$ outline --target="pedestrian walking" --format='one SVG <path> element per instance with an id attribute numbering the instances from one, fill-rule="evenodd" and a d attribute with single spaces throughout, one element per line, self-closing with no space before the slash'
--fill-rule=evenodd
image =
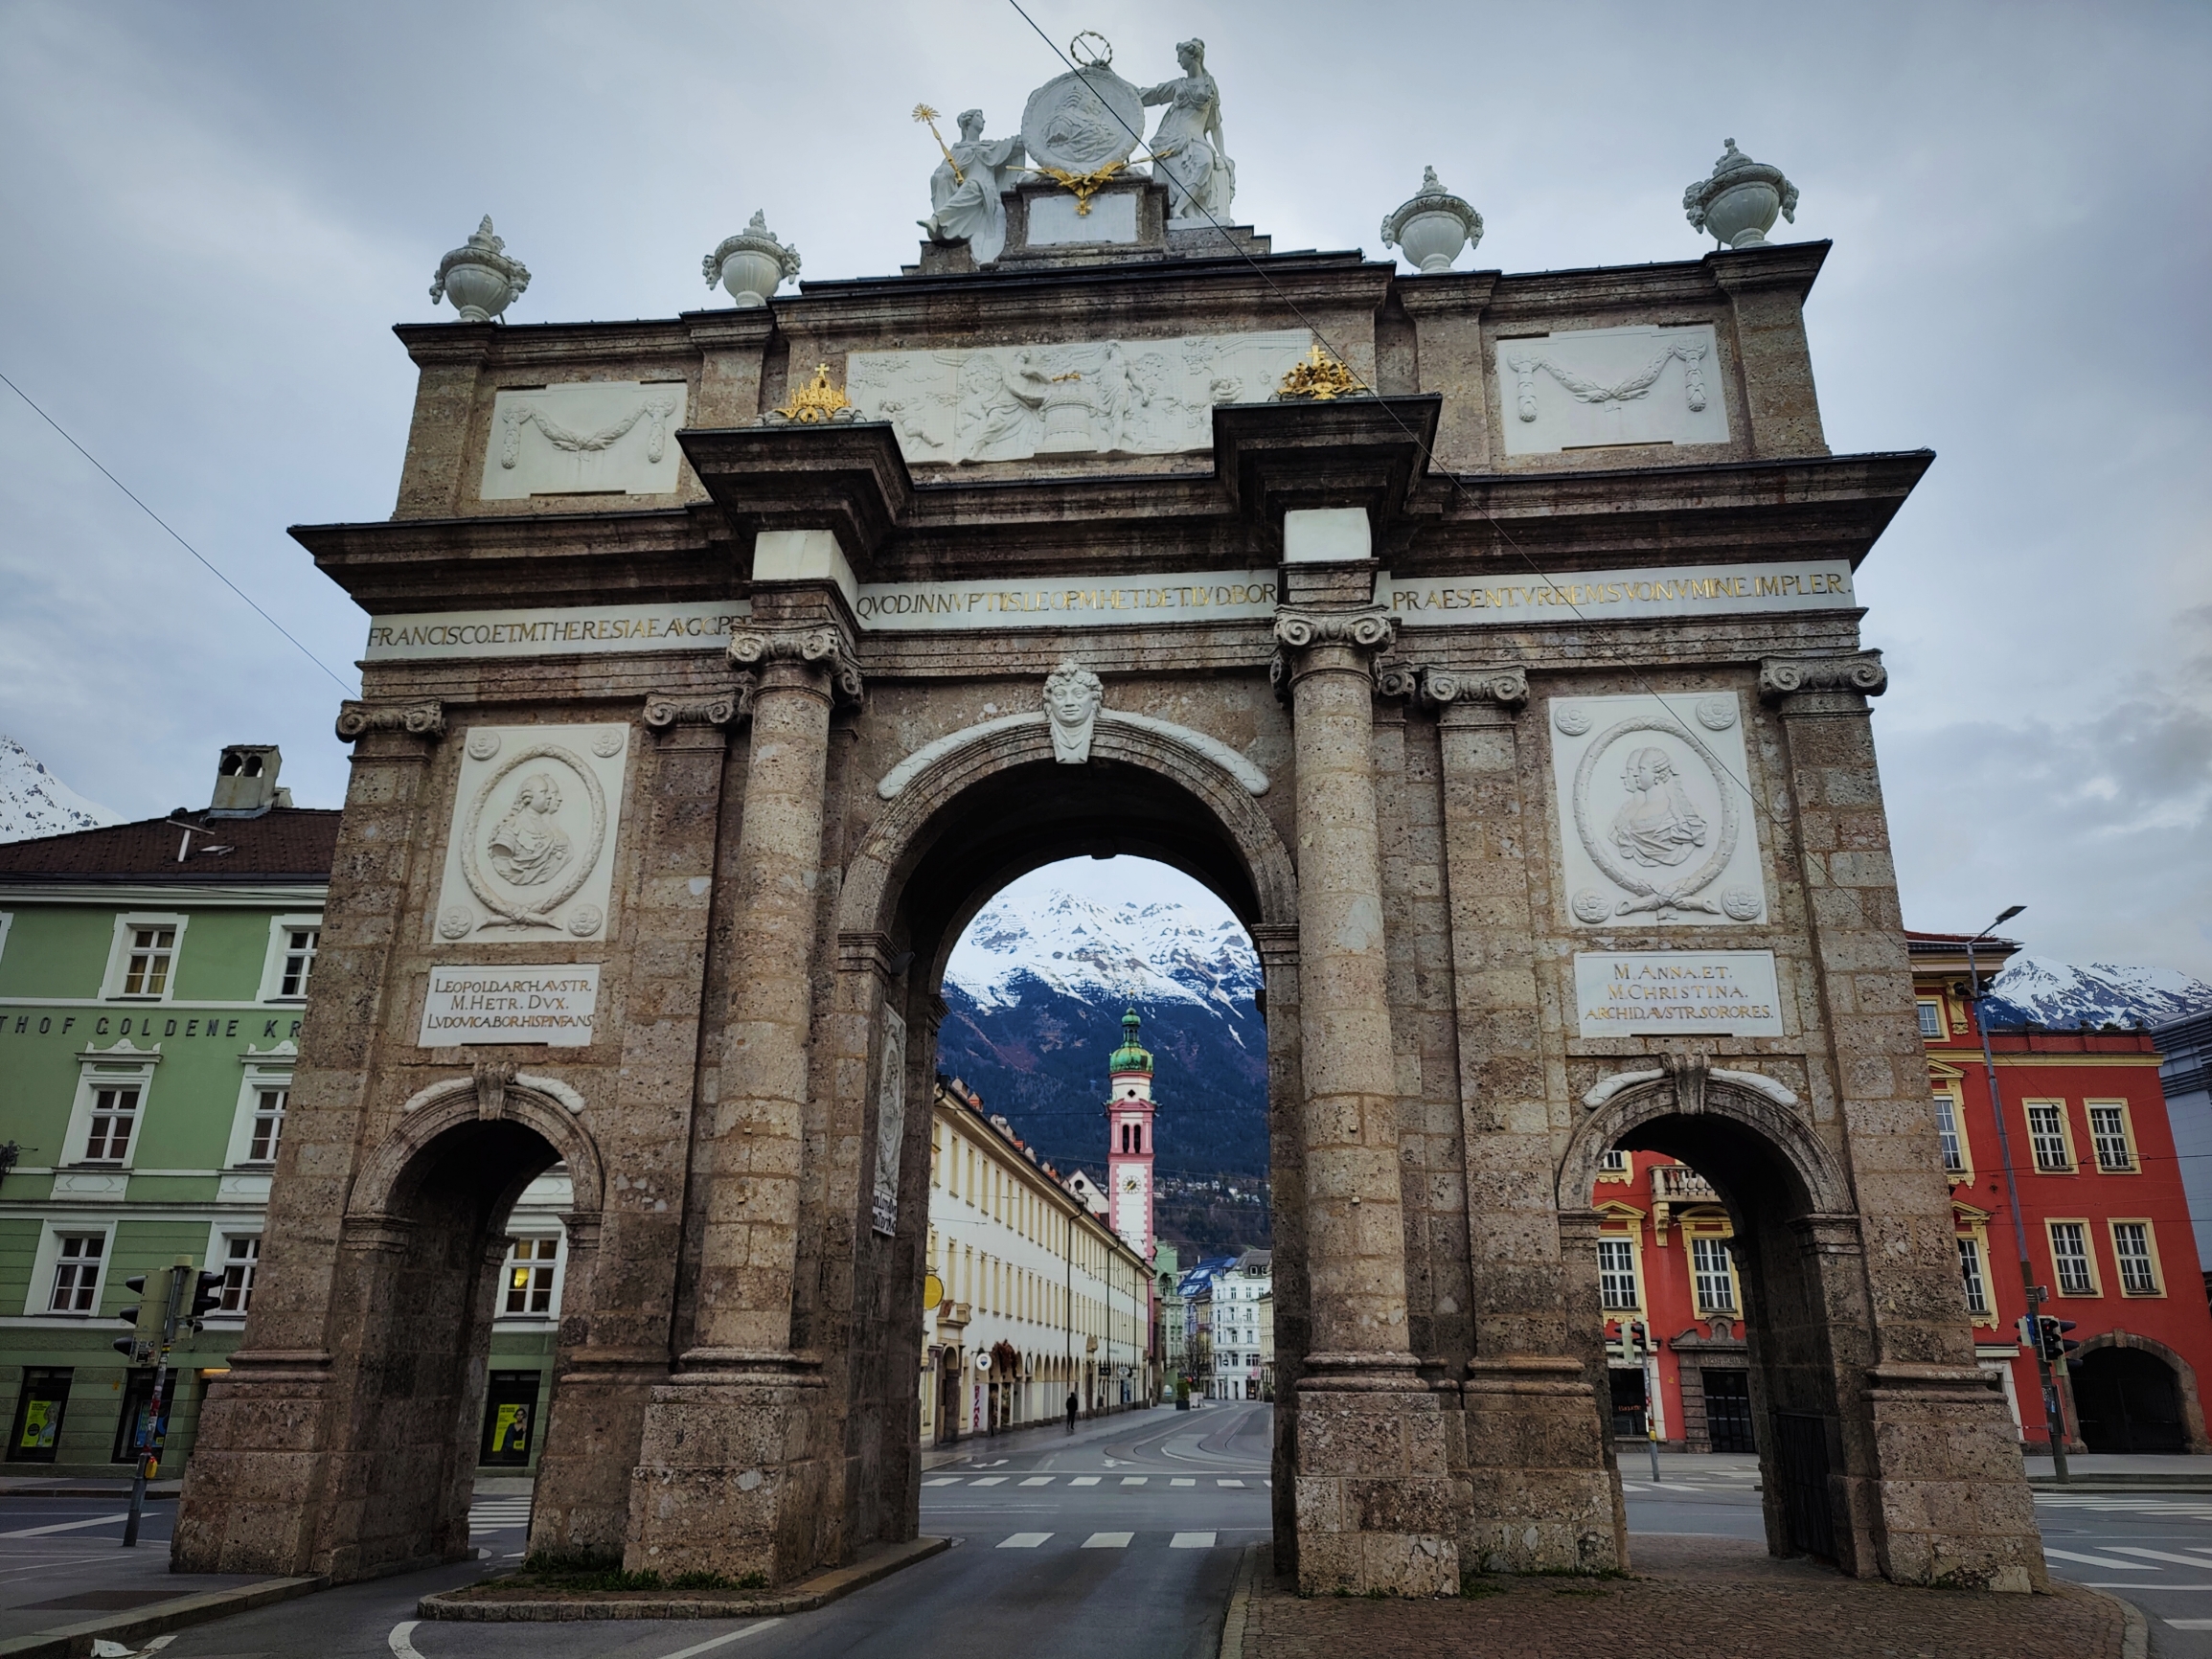
<path id="1" fill-rule="evenodd" d="M 1066 1415 L 1066 1432 L 1072 1435 L 1076 1424 L 1079 1407 L 1079 1397 L 1072 1389 L 1066 1399 L 1065 1409 Z"/>

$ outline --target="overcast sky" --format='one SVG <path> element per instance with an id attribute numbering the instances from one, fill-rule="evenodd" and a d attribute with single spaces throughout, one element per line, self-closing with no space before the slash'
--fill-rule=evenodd
<path id="1" fill-rule="evenodd" d="M 1376 225 L 1431 165 L 1488 219 L 1476 263 L 1515 271 L 1698 257 L 1678 201 L 1731 136 L 1803 190 L 1793 237 L 1836 242 L 1807 313 L 1829 442 L 1836 451 L 1934 448 L 1938 463 L 1859 573 L 1868 636 L 1891 668 L 1877 722 L 1909 923 L 1971 931 L 2012 901 L 2030 906 L 2015 928 L 2044 955 L 2181 966 L 2212 977 L 2212 637 L 2206 321 L 2212 10 L 2199 4 L 1503 5 L 1042 1 L 1030 10 L 1054 39 L 1096 28 L 1140 84 L 1172 75 L 1176 39 L 1203 34 L 1239 174 L 1237 214 L 1286 248 L 1380 248 Z M 935 149 L 907 111 L 982 106 L 999 135 L 1059 63 L 1005 0 L 814 5 L 0 4 L 0 368 L 349 682 L 364 619 L 284 533 L 287 524 L 383 517 L 395 495 L 415 375 L 389 325 L 438 316 L 424 292 L 437 261 L 487 211 L 535 276 L 514 321 L 664 316 L 710 304 L 698 259 L 760 207 L 818 278 L 889 273 L 912 258 Z M 0 724 L 88 797 L 134 816 L 205 803 L 219 743 L 276 739 L 302 804 L 338 803 L 346 755 L 330 731 L 340 691 L 0 387 Z"/>

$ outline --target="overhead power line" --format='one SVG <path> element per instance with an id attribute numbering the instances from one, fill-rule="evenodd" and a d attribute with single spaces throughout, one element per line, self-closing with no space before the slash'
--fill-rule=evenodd
<path id="1" fill-rule="evenodd" d="M 3 372 L 0 379 L 67 443 L 197 561 L 258 614 L 351 697 L 357 692 L 199 552 Z"/>

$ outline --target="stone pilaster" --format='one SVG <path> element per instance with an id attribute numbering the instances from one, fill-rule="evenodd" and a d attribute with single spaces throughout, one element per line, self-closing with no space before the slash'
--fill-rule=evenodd
<path id="1" fill-rule="evenodd" d="M 1597 1570 L 1624 1565 L 1625 1536 L 1617 1476 L 1595 1389 L 1597 1321 L 1577 1319 L 1577 1288 L 1594 1278 L 1594 1244 L 1579 1255 L 1571 1249 L 1547 1179 L 1554 1136 L 1545 1079 L 1526 861 L 1542 821 L 1523 813 L 1516 726 L 1530 698 L 1526 675 L 1518 666 L 1472 670 L 1423 670 L 1420 699 L 1437 711 L 1442 765 L 1445 854 L 1449 899 L 1476 1348 L 1464 1383 L 1464 1467 L 1472 1491 L 1472 1514 L 1461 1543 L 1470 1559 L 1494 1571 Z"/>
<path id="2" fill-rule="evenodd" d="M 1276 613 L 1277 676 L 1292 706 L 1296 777 L 1303 1096 L 1304 1212 L 1311 1339 L 1298 1388 L 1295 1461 L 1300 1588 L 1452 1594 L 1458 1586 L 1457 1522 L 1465 1508 L 1465 1487 L 1449 1478 L 1446 1428 L 1438 1396 L 1423 1383 L 1407 1345 L 1404 1250 L 1397 1140 L 1398 1095 L 1390 1018 L 1374 762 L 1375 653 L 1393 638 L 1392 621 L 1380 607 L 1283 608 Z"/>
<path id="3" fill-rule="evenodd" d="M 1904 1581 L 2027 1591 L 2045 1582 L 2039 1537 L 2016 1436 L 1999 1397 L 1977 1383 L 1972 1334 L 1957 1276 L 1950 1199 L 1930 1148 L 1925 1049 L 1919 1034 L 1866 699 L 1887 685 L 1878 651 L 1830 657 L 1765 659 L 1759 690 L 1779 715 L 1818 999 L 1831 1041 L 1838 1114 L 1848 1146 L 1858 1217 L 1811 1217 L 1802 1246 L 1823 1304 L 1816 1315 L 1834 1339 L 1840 1494 L 1851 1538 L 1836 1540 L 1848 1570 Z"/>
<path id="4" fill-rule="evenodd" d="M 743 676 L 720 691 L 651 694 L 643 703 L 643 723 L 658 739 L 648 751 L 636 887 L 627 908 L 635 955 L 627 993 L 618 1090 L 598 1135 L 603 1156 L 624 1175 L 599 1216 L 567 1218 L 569 1256 L 550 1420 L 533 1504 L 531 1548 L 551 1553 L 617 1554 L 625 1544 L 632 1476 L 651 1390 L 668 1377 L 706 963 L 728 731 L 748 707 L 752 680 Z"/>
<path id="5" fill-rule="evenodd" d="M 707 1169 L 698 1248 L 694 1343 L 648 1405 L 630 1504 L 626 1563 L 633 1570 L 711 1571 L 786 1581 L 817 1563 L 824 1518 L 823 1384 L 816 1362 L 790 1350 L 791 1317 L 812 1018 L 811 993 L 831 711 L 837 696 L 858 696 L 861 683 L 847 633 L 837 622 L 802 622 L 740 629 L 729 648 L 734 666 L 756 674 L 746 788 L 737 856 L 733 953 L 719 1095 L 696 1141 Z"/>

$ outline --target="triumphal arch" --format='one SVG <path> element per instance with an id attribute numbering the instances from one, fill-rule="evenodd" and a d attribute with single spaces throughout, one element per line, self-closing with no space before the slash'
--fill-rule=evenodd
<path id="1" fill-rule="evenodd" d="M 1521 276 L 1288 252 L 1228 220 L 1234 178 L 1200 49 L 1160 88 L 1106 80 L 1106 113 L 1181 123 L 1150 177 L 1059 81 L 1034 97 L 1018 146 L 963 117 L 915 267 L 776 294 L 786 253 L 760 223 L 707 261 L 741 302 L 656 322 L 402 326 L 421 383 L 393 516 L 294 533 L 373 618 L 361 696 L 337 717 L 354 754 L 329 913 L 246 1338 L 208 1398 L 174 1544 L 180 1567 L 358 1577 L 462 1555 L 506 1209 L 557 1164 L 571 1182 L 570 1261 L 531 1546 L 782 1583 L 918 1529 L 917 1377 L 937 989 L 954 938 L 1012 875 L 1072 853 L 1152 856 L 1208 882 L 1243 920 L 1264 958 L 1276 1235 L 1278 1563 L 1310 1588 L 1456 1594 L 1462 1572 L 1627 1565 L 1621 1487 L 1606 1427 L 1595 1172 L 1609 1147 L 1677 1153 L 1720 1190 L 1736 1224 L 1770 1543 L 1902 1581 L 2029 1589 L 2044 1573 L 2013 1425 L 1975 1368 L 1916 1024 L 1868 711 L 1885 672 L 1860 640 L 1852 575 L 1930 461 L 1926 451 L 1836 455 L 1825 444 L 1800 310 L 1826 247 L 1758 240 L 1678 261 Z"/>

